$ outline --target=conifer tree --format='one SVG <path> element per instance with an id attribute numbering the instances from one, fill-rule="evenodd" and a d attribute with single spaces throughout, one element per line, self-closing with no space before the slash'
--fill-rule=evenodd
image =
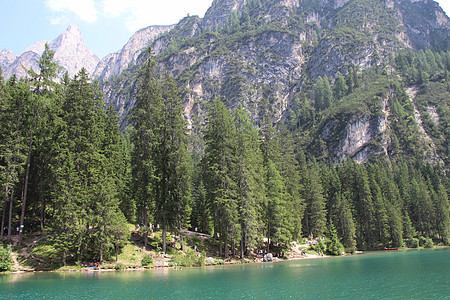
<path id="1" fill-rule="evenodd" d="M 346 85 L 345 79 L 339 71 L 336 75 L 336 80 L 334 85 L 334 89 L 333 91 L 335 99 L 339 100 L 340 99 L 347 94 L 348 88 L 347 83 Z"/>
<path id="2" fill-rule="evenodd" d="M 153 181 L 155 176 L 155 163 L 153 159 L 153 152 L 157 139 L 155 130 L 158 126 L 159 113 L 161 108 L 157 106 L 160 101 L 159 77 L 156 73 L 156 64 L 152 56 L 151 48 L 146 51 L 147 56 L 144 64 L 140 72 L 139 86 L 136 96 L 136 103 L 132 111 L 131 120 L 134 127 L 131 138 L 133 143 L 132 162 L 132 178 L 135 202 L 140 215 L 139 220 L 144 227 L 148 229 L 149 221 L 149 213 L 154 210 L 155 204 L 155 190 Z M 146 246 L 148 242 L 147 233 L 144 233 L 144 242 Z"/>
<path id="3" fill-rule="evenodd" d="M 11 241 L 11 233 L 14 201 L 16 195 L 15 193 L 18 189 L 17 185 L 24 169 L 27 158 L 27 136 L 29 125 L 30 105 L 32 96 L 28 85 L 24 81 L 16 82 L 14 76 L 8 81 L 7 85 L 2 87 L 2 113 L 0 116 L 0 122 L 1 126 L 0 133 L 0 177 L 1 189 L 5 203 L 4 208 L 4 214 L 6 211 L 6 202 L 9 201 L 8 226 L 8 240 Z"/>
<path id="4" fill-rule="evenodd" d="M 247 253 L 248 248 L 254 248 L 257 241 L 258 217 L 258 207 L 263 202 L 264 196 L 264 192 L 262 166 L 262 158 L 259 146 L 259 138 L 258 133 L 249 119 L 250 118 L 240 103 L 235 112 L 234 121 L 236 129 L 236 146 L 237 164 L 236 171 L 239 218 L 241 233 L 240 239 L 241 243 L 240 248 L 240 255 L 242 260 Z"/>
<path id="5" fill-rule="evenodd" d="M 285 245 L 289 243 L 290 234 L 287 225 L 285 221 L 287 216 L 287 206 L 284 197 L 285 193 L 283 180 L 274 163 L 269 159 L 266 166 L 267 177 L 266 188 L 267 192 L 266 199 L 264 219 L 266 224 L 267 240 L 267 251 L 270 252 L 270 244 L 278 244 Z"/>
<path id="6" fill-rule="evenodd" d="M 136 130 L 134 138 L 135 145 L 134 158 L 134 176 L 138 191 L 137 196 L 140 200 L 143 214 L 143 221 L 146 228 L 148 224 L 148 210 L 151 206 L 151 200 L 154 199 L 155 221 L 159 223 L 163 230 L 163 252 L 166 252 L 166 230 L 173 228 L 179 230 L 186 225 L 190 195 L 190 165 L 187 151 L 186 130 L 186 124 L 182 114 L 182 104 L 173 78 L 166 75 L 162 76 L 156 72 L 156 65 L 150 48 L 148 48 L 146 62 L 141 71 L 141 77 L 136 106 L 133 113 L 133 119 Z"/>
<path id="7" fill-rule="evenodd" d="M 302 222 L 304 211 L 305 199 L 304 201 L 305 186 L 300 175 L 300 166 L 296 156 L 295 149 L 296 147 L 293 135 L 280 125 L 281 129 L 278 138 L 278 143 L 280 146 L 280 156 L 279 170 L 284 182 L 285 190 L 285 198 L 287 213 L 286 225 L 288 226 L 290 233 L 290 237 L 294 240 L 299 240 L 302 236 Z M 302 151 L 300 148 L 296 151 Z"/>
<path id="8" fill-rule="evenodd" d="M 355 180 L 353 193 L 355 197 L 353 205 L 356 207 L 355 218 L 358 224 L 357 231 L 357 238 L 358 248 L 372 248 L 374 245 L 374 209 L 369 179 L 366 169 L 362 166 L 355 165 L 356 169 L 354 180 Z"/>
<path id="9" fill-rule="evenodd" d="M 342 255 L 344 251 L 344 247 L 341 242 L 340 242 L 337 234 L 336 229 L 332 221 L 330 221 L 328 225 L 328 232 L 327 252 L 328 252 L 333 255 Z"/>
<path id="10" fill-rule="evenodd" d="M 311 162 L 308 164 L 309 170 L 309 181 L 306 190 L 305 201 L 306 205 L 304 219 L 304 231 L 308 236 L 321 237 L 323 236 L 326 230 L 326 206 L 325 199 L 323 193 L 323 188 L 319 177 L 317 164 L 315 162 Z"/>
<path id="11" fill-rule="evenodd" d="M 206 168 L 205 175 L 205 181 L 209 205 L 214 223 L 214 235 L 220 239 L 219 255 L 222 255 L 223 248 L 225 258 L 228 258 L 228 243 L 238 239 L 239 228 L 235 225 L 239 224 L 237 196 L 236 175 L 236 136 L 232 118 L 222 102 L 216 98 L 212 104 L 208 114 L 208 120 L 205 131 L 205 164 Z"/>
<path id="12" fill-rule="evenodd" d="M 32 75 L 31 83 L 34 88 L 34 97 L 32 97 L 32 103 L 30 103 L 30 108 L 32 111 L 32 116 L 30 122 L 28 145 L 27 160 L 25 170 L 24 187 L 22 193 L 22 202 L 19 228 L 20 226 L 18 244 L 21 244 L 23 236 L 25 212 L 26 210 L 31 158 L 34 139 L 35 127 L 39 117 L 39 112 L 42 108 L 47 100 L 53 98 L 53 94 L 58 87 L 58 84 L 54 81 L 60 68 L 57 63 L 53 61 L 55 52 L 50 49 L 46 42 L 44 51 L 38 62 L 39 68 L 40 69 L 39 74 L 35 73 L 32 69 L 27 71 L 28 75 Z"/>

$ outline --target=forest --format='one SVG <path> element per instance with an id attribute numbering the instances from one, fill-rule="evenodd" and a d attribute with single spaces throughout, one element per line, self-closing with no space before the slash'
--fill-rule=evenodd
<path id="1" fill-rule="evenodd" d="M 434 128 L 437 136 L 443 131 L 447 134 L 437 146 L 445 163 L 431 162 L 419 154 L 422 148 L 414 137 L 416 130 L 411 123 L 411 106 L 404 98 L 404 82 L 426 85 L 431 89 L 445 86 L 443 94 L 448 95 L 449 52 L 443 54 L 435 66 L 420 66 L 421 54 L 404 52 L 392 59 L 392 64 L 405 74 L 401 80 L 385 67 L 363 72 L 350 67 L 346 77 L 339 75 L 332 86 L 328 78 L 311 79 L 309 98 L 300 98 L 292 108 L 290 121 L 274 124 L 267 114 L 258 129 L 242 105 L 230 109 L 223 104 L 226 99 L 216 99 L 207 105 L 205 120 L 200 135 L 192 135 L 183 116 L 183 102 L 175 79 L 159 70 L 151 49 L 147 50 L 144 63 L 139 72 L 139 85 L 128 128 L 121 133 L 114 109 L 105 105 L 97 82 L 90 79 L 84 69 L 72 79 L 66 74 L 59 79 L 60 68 L 53 60 L 54 53 L 47 46 L 39 62 L 39 73 L 29 69 L 27 78 L 0 79 L 0 137 L 1 239 L 7 245 L 15 235 L 20 246 L 25 234 L 39 232 L 48 234 L 48 241 L 64 265 L 98 257 L 102 260 L 112 258 L 129 239 L 129 224 L 139 224 L 145 244 L 153 225 L 157 224 L 163 234 L 162 252 L 166 252 L 166 236 L 168 232 L 182 232 L 188 229 L 211 234 L 218 243 L 218 255 L 227 258 L 231 255 L 248 256 L 257 249 L 264 248 L 281 256 L 291 243 L 306 237 L 326 237 L 334 254 L 389 247 L 417 247 L 426 244 L 449 244 L 448 165 L 448 119 L 440 121 L 445 128 Z M 389 154 L 360 165 L 350 159 L 336 162 L 318 150 L 314 130 L 328 118 L 360 108 L 357 96 L 363 88 L 369 95 L 367 84 L 375 79 L 378 87 L 393 89 L 397 132 L 405 133 L 397 137 Z M 441 108 L 448 111 L 448 100 Z"/>

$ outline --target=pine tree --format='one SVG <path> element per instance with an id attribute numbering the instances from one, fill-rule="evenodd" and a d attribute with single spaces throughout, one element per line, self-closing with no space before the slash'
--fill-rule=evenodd
<path id="1" fill-rule="evenodd" d="M 325 109 L 331 106 L 333 99 L 333 94 L 328 77 L 326 75 L 323 79 L 324 92 L 323 95 L 323 105 L 324 109 Z"/>
<path id="2" fill-rule="evenodd" d="M 142 206 L 144 214 L 144 225 L 148 226 L 147 213 L 150 201 L 153 196 L 155 211 L 155 221 L 161 225 L 163 230 L 163 252 L 166 252 L 166 230 L 173 228 L 179 230 L 186 225 L 188 213 L 188 206 L 190 199 L 190 164 L 187 149 L 186 130 L 186 123 L 182 115 L 182 105 L 174 79 L 166 75 L 162 76 L 156 72 L 155 63 L 150 48 L 147 53 L 147 61 L 143 67 L 136 107 L 133 116 L 136 132 L 134 139 L 135 145 L 135 181 L 139 187 L 140 195 L 143 199 Z"/>
<path id="3" fill-rule="evenodd" d="M 89 239 L 89 227 L 95 223 L 90 216 L 96 215 L 97 205 L 109 206 L 108 200 L 115 198 L 115 192 L 112 184 L 107 182 L 108 178 L 105 168 L 108 164 L 105 155 L 105 135 L 105 109 L 103 100 L 96 84 L 90 83 L 86 70 L 82 69 L 68 85 L 63 104 L 63 115 L 59 124 L 56 148 L 55 164 L 53 170 L 55 178 L 55 228 L 54 242 L 61 254 L 63 264 L 67 264 L 67 258 L 75 254 L 79 260 L 87 250 L 86 239 Z M 100 190 L 99 186 L 105 189 Z"/>
<path id="4" fill-rule="evenodd" d="M 333 255 L 342 255 L 344 251 L 344 247 L 341 242 L 340 242 L 337 234 L 336 229 L 332 221 L 330 221 L 328 225 L 328 233 L 327 252 Z"/>
<path id="5" fill-rule="evenodd" d="M 448 211 L 449 211 L 448 193 L 445 188 L 443 184 L 439 184 L 437 191 L 436 200 L 434 204 L 435 205 L 436 221 L 436 228 L 438 236 L 443 240 L 445 244 L 449 244 L 449 223 L 450 223 Z"/>
<path id="6" fill-rule="evenodd" d="M 58 83 L 55 83 L 55 78 L 60 68 L 57 63 L 53 61 L 55 52 L 50 50 L 48 44 L 45 44 L 45 49 L 38 63 L 40 71 L 37 75 L 32 69 L 27 72 L 30 75 L 35 76 L 31 79 L 31 83 L 34 87 L 34 92 L 35 96 L 31 98 L 33 102 L 29 104 L 33 111 L 30 123 L 27 159 L 25 170 L 24 186 L 22 194 L 22 205 L 20 219 L 20 227 L 18 244 L 21 244 L 23 236 L 24 221 L 27 202 L 28 186 L 29 181 L 30 167 L 33 143 L 34 143 L 33 137 L 36 130 L 36 124 L 38 121 L 40 111 L 47 101 L 48 98 L 52 98 L 53 94 L 58 87 Z"/>
<path id="7" fill-rule="evenodd" d="M 214 224 L 214 235 L 220 239 L 219 254 L 222 255 L 223 248 L 225 258 L 228 258 L 228 243 L 238 239 L 239 228 L 237 227 L 238 221 L 238 212 L 236 176 L 236 135 L 232 119 L 229 113 L 222 102 L 216 98 L 212 104 L 208 113 L 208 120 L 205 131 L 205 157 L 204 157 L 206 169 L 205 174 L 205 182 L 209 206 Z"/>
<path id="8" fill-rule="evenodd" d="M 359 248 L 373 248 L 375 239 L 374 234 L 374 208 L 372 194 L 370 188 L 370 183 L 367 171 L 364 166 L 356 166 L 354 193 L 355 194 L 354 205 L 356 208 L 356 218 L 358 226 L 357 233 L 357 240 Z"/>
<path id="9" fill-rule="evenodd" d="M 319 111 L 323 109 L 324 107 L 324 85 L 322 77 L 319 76 L 316 83 L 315 94 L 315 106 L 317 111 Z"/>
<path id="10" fill-rule="evenodd" d="M 267 240 L 267 251 L 270 252 L 270 245 L 280 244 L 284 246 L 289 243 L 290 234 L 285 221 L 287 216 L 286 202 L 284 198 L 284 184 L 282 178 L 273 162 L 269 159 L 266 166 L 267 177 L 266 186 L 267 193 L 266 198 L 264 219 L 266 224 Z"/>
<path id="11" fill-rule="evenodd" d="M 324 167 L 321 174 L 322 184 L 324 188 L 324 195 L 327 200 L 327 206 L 328 218 L 335 226 L 338 237 L 340 237 L 343 244 L 347 252 L 353 252 L 356 250 L 355 231 L 356 231 L 350 206 L 348 199 L 343 195 L 341 183 L 336 168 L 328 168 Z"/>
<path id="12" fill-rule="evenodd" d="M 27 158 L 28 141 L 27 136 L 29 126 L 30 106 L 32 95 L 30 91 L 29 85 L 22 81 L 16 83 L 14 78 L 10 79 L 6 86 L 2 86 L 2 113 L 0 116 L 0 180 L 3 197 L 5 203 L 3 212 L 6 213 L 6 201 L 9 201 L 8 228 L 8 240 L 11 241 L 11 234 L 13 209 L 15 196 L 15 192 L 19 189 L 17 185 L 24 169 Z"/>
<path id="13" fill-rule="evenodd" d="M 278 136 L 278 143 L 280 146 L 280 155 L 281 155 L 278 169 L 280 170 L 280 175 L 282 176 L 285 188 L 285 199 L 287 211 L 287 215 L 286 224 L 290 232 L 290 237 L 294 240 L 299 240 L 302 236 L 302 221 L 304 213 L 305 197 L 304 199 L 305 186 L 300 176 L 300 166 L 295 153 L 296 146 L 292 134 L 282 127 Z M 296 150 L 301 152 L 301 149 Z"/>
<path id="14" fill-rule="evenodd" d="M 254 248 L 257 242 L 258 216 L 258 207 L 263 202 L 264 196 L 264 192 L 262 168 L 262 157 L 259 145 L 259 138 L 258 133 L 249 119 L 248 115 L 240 104 L 235 112 L 234 121 L 236 129 L 236 138 L 237 146 L 236 148 L 237 162 L 236 170 L 237 174 L 237 189 L 239 218 L 241 233 L 241 251 L 240 255 L 242 260 L 247 254 L 248 248 Z"/>
<path id="15" fill-rule="evenodd" d="M 159 78 L 156 72 L 156 64 L 152 56 L 151 48 L 146 51 L 147 56 L 144 64 L 140 72 L 139 86 L 136 96 L 136 103 L 131 114 L 131 120 L 134 127 L 131 131 L 133 148 L 132 157 L 132 178 L 135 202 L 140 215 L 139 219 L 140 223 L 144 225 L 144 228 L 148 228 L 149 222 L 149 212 L 154 210 L 155 204 L 155 186 L 154 182 L 155 172 L 155 163 L 153 157 L 153 151 L 157 142 L 157 137 L 155 131 L 158 126 L 160 108 L 158 105 L 160 96 Z M 144 233 L 145 245 L 148 243 L 148 235 Z"/>
<path id="16" fill-rule="evenodd" d="M 319 177 L 317 164 L 315 162 L 311 162 L 308 164 L 309 174 L 309 181 L 306 189 L 306 193 L 305 198 L 306 206 L 304 220 L 304 231 L 308 236 L 321 237 L 323 236 L 326 230 L 326 202 L 325 198 L 323 194 L 323 188 Z"/>
<path id="17" fill-rule="evenodd" d="M 345 78 L 338 72 L 336 75 L 336 79 L 334 87 L 334 95 L 335 99 L 339 100 L 340 99 L 347 94 L 348 88 L 348 87 L 345 81 Z"/>

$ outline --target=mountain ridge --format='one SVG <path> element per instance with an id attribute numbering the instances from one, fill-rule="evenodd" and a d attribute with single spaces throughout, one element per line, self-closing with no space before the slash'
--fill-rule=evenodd
<path id="1" fill-rule="evenodd" d="M 170 32 L 155 39 L 152 46 L 161 68 L 176 78 L 184 100 L 186 118 L 193 133 L 200 133 L 208 103 L 215 97 L 221 97 L 228 108 L 232 109 L 240 103 L 250 114 L 256 124 L 260 126 L 264 115 L 268 113 L 273 123 L 285 122 L 292 123 L 292 118 L 306 107 L 301 99 L 306 98 L 309 106 L 318 106 L 314 102 L 314 86 L 319 78 L 329 77 L 333 90 L 339 76 L 348 74 L 353 67 L 360 76 L 368 70 L 383 70 L 387 74 L 394 71 L 394 56 L 399 52 L 408 50 L 417 51 L 429 49 L 436 51 L 448 51 L 450 27 L 448 18 L 436 2 L 427 0 L 411 1 L 390 0 L 312 1 L 277 0 L 215 0 L 203 19 L 196 17 L 187 17 L 179 22 Z M 361 162 L 369 160 L 374 156 L 392 153 L 392 120 L 388 117 L 394 97 L 384 97 L 388 104 L 383 110 L 345 116 L 344 125 L 336 129 L 333 135 L 342 137 L 339 141 L 321 139 L 319 131 L 314 134 L 324 145 L 319 152 L 315 150 L 317 156 L 330 156 L 335 160 L 354 158 Z M 126 71 L 126 75 L 101 83 L 106 102 L 114 105 L 119 114 L 122 130 L 128 125 L 128 112 L 134 107 L 137 71 L 145 56 Z M 379 87 L 389 93 L 391 88 L 387 84 Z M 381 114 L 381 118 L 373 118 L 369 114 Z M 372 93 L 369 97 L 379 97 Z M 349 133 L 345 139 L 345 129 Z M 300 125 L 309 131 L 305 124 Z M 351 124 L 361 122 L 358 126 Z"/>
<path id="2" fill-rule="evenodd" d="M 380 94 L 387 94 L 376 101 L 379 110 L 359 109 L 353 114 L 325 113 L 330 109 L 316 101 L 318 81 L 327 78 L 332 89 L 336 89 L 338 79 L 353 72 L 359 76 L 370 70 L 385 74 L 396 72 L 396 55 L 403 51 L 423 52 L 432 49 L 437 52 L 449 51 L 450 20 L 437 3 L 430 0 L 215 0 L 203 18 L 188 15 L 173 26 L 150 26 L 137 31 L 121 49 L 108 55 L 87 71 L 99 81 L 105 102 L 114 105 L 123 131 L 129 123 L 128 114 L 134 105 L 139 69 L 146 56 L 140 52 L 150 45 L 160 67 L 176 78 L 184 103 L 184 114 L 192 134 L 200 134 L 207 105 L 214 97 L 222 98 L 227 107 L 232 109 L 240 103 L 249 113 L 256 125 L 260 126 L 264 116 L 269 114 L 271 122 L 293 124 L 315 136 L 316 141 L 298 141 L 318 157 L 329 157 L 336 161 L 347 158 L 353 158 L 361 162 L 369 160 L 374 156 L 392 154 L 395 135 L 392 120 L 392 102 L 395 97 L 390 96 L 397 87 L 387 84 L 373 87 Z M 70 36 L 69 40 L 82 41 L 80 30 L 74 25 L 52 42 L 55 48 Z M 38 42 L 22 54 L 24 60 L 35 60 L 45 42 Z M 433 161 L 446 160 L 431 146 L 426 146 L 427 159 Z M 0 62 L 3 66 L 14 59 L 12 52 L 5 50 L 0 53 Z M 308 108 L 323 121 L 321 122 L 301 119 Z M 331 103 L 334 109 L 340 109 L 340 97 L 335 96 Z M 430 106 L 439 119 L 437 104 Z M 379 98 L 377 93 L 366 96 Z M 412 81 L 406 88 L 418 83 Z M 17 64 L 17 57 L 11 65 Z M 417 128 L 421 126 L 416 118 Z M 428 116 L 424 110 L 420 114 Z M 344 116 L 340 121 L 336 116 Z"/>
<path id="3" fill-rule="evenodd" d="M 6 49 L 1 52 L 0 59 L 0 64 L 3 70 L 3 77 L 8 78 L 15 74 L 18 78 L 26 76 L 26 72 L 23 68 L 28 69 L 33 68 L 35 71 L 39 69 L 37 63 L 44 50 L 46 42 L 48 43 L 51 50 L 55 52 L 54 60 L 72 77 L 79 72 L 84 67 L 90 75 L 93 72 L 100 60 L 92 50 L 84 43 L 80 29 L 73 23 L 62 33 L 52 41 L 40 41 L 30 46 L 22 53 L 18 55 L 14 55 L 10 50 Z"/>

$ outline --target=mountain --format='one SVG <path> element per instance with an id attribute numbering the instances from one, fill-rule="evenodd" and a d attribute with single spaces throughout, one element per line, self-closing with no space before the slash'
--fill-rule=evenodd
<path id="1" fill-rule="evenodd" d="M 70 25 L 65 32 L 52 41 L 40 41 L 27 48 L 25 52 L 16 56 L 9 50 L 3 50 L 0 54 L 0 64 L 3 70 L 4 78 L 8 78 L 15 73 L 18 77 L 22 77 L 26 75 L 23 67 L 27 69 L 33 68 L 34 70 L 38 70 L 38 66 L 36 62 L 42 54 L 46 43 L 48 43 L 51 50 L 55 51 L 54 60 L 68 72 L 71 77 L 77 73 L 84 67 L 91 75 L 99 62 L 99 58 L 95 54 L 83 41 L 80 29 L 75 25 Z"/>
<path id="2" fill-rule="evenodd" d="M 450 21 L 438 4 L 430 0 L 215 0 L 203 18 L 187 16 L 167 33 L 156 38 L 151 44 L 160 66 L 176 78 L 185 103 L 185 116 L 194 134 L 200 132 L 207 104 L 215 97 L 220 97 L 229 108 L 234 108 L 241 102 L 258 126 L 266 113 L 275 124 L 285 123 L 298 137 L 297 143 L 318 157 L 327 158 L 337 161 L 350 157 L 362 162 L 375 156 L 399 153 L 422 156 L 426 160 L 447 161 L 448 134 L 437 124 L 444 142 L 435 131 L 433 139 L 420 121 L 429 115 L 427 110 L 440 111 L 443 119 L 447 94 L 443 93 L 444 100 L 430 104 L 424 103 L 415 110 L 414 96 L 428 93 L 417 77 L 424 72 L 435 81 L 446 80 L 438 69 L 426 69 L 421 61 L 431 50 L 444 64 L 449 51 Z M 114 105 L 118 112 L 123 130 L 128 124 L 127 114 L 134 105 L 139 67 L 145 57 L 140 57 L 118 76 L 102 78 L 101 83 L 106 102 Z M 397 85 L 402 86 L 402 91 L 415 90 L 402 105 L 407 106 L 415 128 L 408 138 L 419 141 L 422 146 L 412 144 L 406 140 L 400 142 L 403 150 L 394 151 L 394 144 L 406 137 L 394 123 L 393 105 L 398 99 Z M 363 80 L 366 90 L 362 91 L 355 84 L 341 96 L 332 95 L 330 103 L 322 106 L 318 101 L 318 81 L 326 77 L 333 92 L 338 89 L 340 76 L 346 88 L 351 74 L 356 81 Z M 410 76 L 396 64 L 397 56 L 410 50 L 414 76 Z M 406 149 L 406 144 L 417 149 Z"/>
<path id="3" fill-rule="evenodd" d="M 150 44 L 157 37 L 163 33 L 171 30 L 175 26 L 171 25 L 172 26 L 152 26 L 139 30 L 132 36 L 124 47 L 120 51 L 108 55 L 100 61 L 93 72 L 92 76 L 102 81 L 112 76 L 117 76 L 131 64 L 136 64 L 137 58 L 144 48 Z"/>
<path id="4" fill-rule="evenodd" d="M 122 130 L 129 124 L 128 113 L 134 107 L 139 69 L 145 58 L 142 51 L 150 45 L 161 68 L 175 77 L 184 101 L 184 114 L 194 135 L 201 133 L 208 102 L 218 96 L 231 110 L 241 104 L 250 114 L 258 127 L 266 114 L 274 124 L 286 126 L 296 137 L 296 143 L 316 157 L 336 161 L 349 158 L 362 162 L 378 156 L 406 155 L 417 156 L 429 161 L 448 162 L 448 132 L 446 125 L 449 94 L 443 87 L 447 81 L 448 52 L 450 48 L 450 20 L 436 2 L 431 0 L 214 0 L 204 17 L 188 16 L 175 25 L 147 27 L 136 32 L 122 49 L 105 57 L 100 61 L 84 43 L 79 29 L 73 24 L 56 39 L 49 43 L 57 62 L 73 76 L 81 67 L 85 67 L 94 79 L 98 79 L 106 101 L 117 109 Z M 40 57 L 46 42 L 42 41 L 31 46 L 18 57 L 8 50 L 0 51 L 0 64 L 6 79 L 14 73 L 24 76 L 22 67 L 38 69 L 35 62 Z M 404 107 L 405 115 L 397 108 L 397 104 Z M 403 119 L 415 124 L 402 123 Z"/>

